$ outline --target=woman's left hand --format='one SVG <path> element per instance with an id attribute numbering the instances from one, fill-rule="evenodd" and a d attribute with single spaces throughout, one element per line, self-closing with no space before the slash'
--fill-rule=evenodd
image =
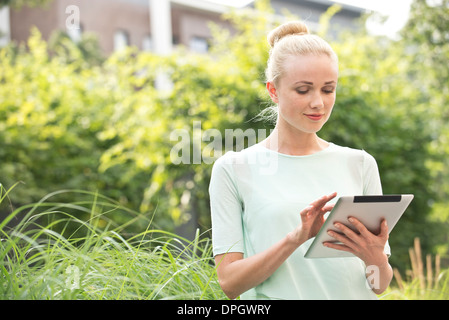
<path id="1" fill-rule="evenodd" d="M 355 218 L 351 217 L 348 219 L 358 232 L 356 232 L 342 223 L 335 223 L 335 227 L 340 231 L 338 232 L 329 229 L 328 234 L 341 243 L 340 244 L 329 242 L 325 242 L 324 245 L 330 248 L 350 252 L 364 261 L 366 266 L 374 265 L 379 266 L 389 262 L 384 250 L 385 246 L 387 242 L 389 233 L 387 224 L 385 219 L 382 221 L 380 227 L 380 233 L 377 235 L 368 230 L 360 221 Z"/>

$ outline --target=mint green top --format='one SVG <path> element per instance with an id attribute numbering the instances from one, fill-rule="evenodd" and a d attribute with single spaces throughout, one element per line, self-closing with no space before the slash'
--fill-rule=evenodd
<path id="1" fill-rule="evenodd" d="M 322 151 L 308 156 L 291 156 L 272 151 L 258 144 L 238 152 L 228 152 L 217 160 L 213 167 L 209 190 L 211 207 L 213 251 L 215 255 L 230 252 L 242 252 L 246 258 L 268 248 L 283 238 L 300 224 L 300 211 L 316 199 L 336 191 L 338 196 L 355 195 L 382 194 L 381 182 L 375 159 L 364 151 L 343 147 L 330 143 L 329 147 Z M 265 282 L 241 295 L 240 299 L 376 299 L 377 297 L 366 284 L 365 265 L 359 258 L 341 258 L 307 259 L 303 256 L 314 239 L 309 239 L 294 252 Z M 385 251 L 390 254 L 388 244 Z"/>

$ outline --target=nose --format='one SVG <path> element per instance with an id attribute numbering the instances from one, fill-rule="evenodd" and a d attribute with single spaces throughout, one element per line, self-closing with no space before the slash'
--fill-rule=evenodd
<path id="1" fill-rule="evenodd" d="M 312 100 L 310 102 L 310 107 L 314 109 L 320 109 L 324 107 L 324 104 L 323 99 L 320 93 L 316 93 L 312 96 Z"/>

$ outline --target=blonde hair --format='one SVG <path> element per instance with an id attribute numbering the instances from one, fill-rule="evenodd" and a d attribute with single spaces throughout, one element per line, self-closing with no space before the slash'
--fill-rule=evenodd
<path id="1" fill-rule="evenodd" d="M 272 82 L 276 84 L 277 80 L 282 76 L 284 62 L 289 56 L 293 55 L 300 56 L 310 54 L 318 55 L 322 54 L 326 55 L 338 64 L 338 58 L 336 54 L 329 44 L 319 36 L 310 34 L 307 26 L 302 21 L 293 21 L 282 24 L 270 32 L 267 37 L 268 42 L 271 48 L 266 71 L 266 78 L 267 82 Z"/>

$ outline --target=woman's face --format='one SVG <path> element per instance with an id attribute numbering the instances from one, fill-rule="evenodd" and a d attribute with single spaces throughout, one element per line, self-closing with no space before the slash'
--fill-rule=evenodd
<path id="1" fill-rule="evenodd" d="M 338 67 L 337 63 L 324 54 L 319 55 L 291 56 L 287 58 L 284 64 L 283 75 L 278 79 L 276 85 L 268 81 L 267 86 L 272 101 L 278 104 L 279 113 L 278 124 L 307 133 L 315 133 L 319 131 L 329 118 L 335 102 L 338 77 Z"/>

